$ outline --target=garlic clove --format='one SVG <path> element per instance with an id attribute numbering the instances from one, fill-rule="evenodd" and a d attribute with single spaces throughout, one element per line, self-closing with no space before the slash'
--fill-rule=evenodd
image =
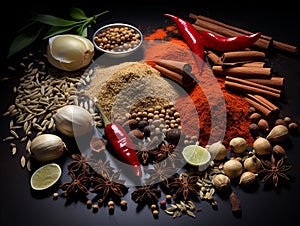
<path id="1" fill-rule="evenodd" d="M 82 107 L 75 105 L 66 105 L 66 106 L 59 108 L 53 117 L 55 123 L 56 129 L 62 133 L 63 134 L 70 137 L 81 136 L 86 134 L 92 131 L 94 127 L 94 124 L 92 115 L 87 110 Z"/>
<path id="2" fill-rule="evenodd" d="M 63 70 L 70 71 L 76 70 L 86 66 L 91 62 L 94 55 L 94 47 L 91 41 L 88 39 L 78 35 L 68 34 L 63 35 L 57 35 L 49 38 L 49 43 L 47 48 L 47 52 L 48 60 L 52 65 L 59 68 Z"/>

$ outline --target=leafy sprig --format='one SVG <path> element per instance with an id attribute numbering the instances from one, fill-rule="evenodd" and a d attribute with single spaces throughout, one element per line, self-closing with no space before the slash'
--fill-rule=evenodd
<path id="1" fill-rule="evenodd" d="M 64 19 L 56 16 L 45 14 L 36 13 L 32 13 L 28 20 L 28 24 L 21 28 L 18 32 L 17 36 L 12 42 L 8 51 L 7 59 L 8 58 L 14 55 L 18 52 L 24 49 L 33 43 L 39 38 L 42 38 L 43 41 L 55 35 L 66 33 L 70 33 L 80 35 L 87 38 L 87 28 L 91 26 L 92 23 L 96 23 L 98 17 L 105 14 L 109 12 L 108 10 L 99 13 L 90 17 L 87 17 L 84 11 L 80 8 L 72 7 L 69 14 L 72 19 Z"/>

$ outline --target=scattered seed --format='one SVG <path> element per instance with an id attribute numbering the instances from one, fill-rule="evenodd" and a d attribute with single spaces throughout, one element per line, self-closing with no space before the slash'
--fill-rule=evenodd
<path id="1" fill-rule="evenodd" d="M 17 151 L 17 149 L 15 145 L 14 147 L 12 147 L 11 151 L 13 156 L 14 155 L 15 155 Z"/>
<path id="2" fill-rule="evenodd" d="M 23 156 L 25 155 L 23 155 L 20 160 L 21 167 L 24 168 L 26 164 L 26 158 Z"/>

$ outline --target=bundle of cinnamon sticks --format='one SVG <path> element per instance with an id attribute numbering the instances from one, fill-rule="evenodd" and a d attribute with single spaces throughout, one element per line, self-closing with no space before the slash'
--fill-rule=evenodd
<path id="1" fill-rule="evenodd" d="M 212 65 L 212 70 L 215 75 L 224 77 L 226 89 L 235 90 L 245 97 L 249 104 L 249 105 L 254 107 L 264 115 L 268 117 L 279 114 L 279 107 L 272 103 L 281 98 L 284 85 L 284 77 L 280 76 L 275 76 L 271 68 L 267 66 L 265 62 L 266 58 L 266 51 L 271 45 L 276 49 L 294 54 L 298 53 L 298 47 L 281 42 L 275 40 L 271 37 L 262 34 L 261 37 L 250 47 L 241 51 L 223 52 L 215 52 L 211 50 L 206 50 L 206 54 Z M 196 20 L 193 25 L 198 31 L 208 31 L 224 37 L 229 36 L 247 35 L 254 34 L 251 32 L 204 16 L 191 13 L 190 12 L 189 17 Z"/>

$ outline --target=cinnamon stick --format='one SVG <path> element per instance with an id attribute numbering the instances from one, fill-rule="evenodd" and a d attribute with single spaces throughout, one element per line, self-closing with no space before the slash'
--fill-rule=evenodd
<path id="1" fill-rule="evenodd" d="M 274 77 L 274 76 L 269 79 L 255 79 L 249 78 L 251 79 L 246 78 L 245 80 L 257 83 L 259 84 L 268 86 L 280 89 L 282 89 L 284 85 L 284 81 L 285 81 L 284 77 Z"/>
<path id="2" fill-rule="evenodd" d="M 253 34 L 252 33 L 252 32 L 236 27 L 219 21 L 213 19 L 208 17 L 206 17 L 202 15 L 196 15 L 190 12 L 189 17 L 193 19 L 198 19 L 203 20 L 208 22 L 213 23 L 220 26 L 231 30 L 236 31 L 242 34 L 249 35 Z M 260 38 L 270 41 L 272 40 L 272 37 L 268 36 L 262 34 Z"/>
<path id="3" fill-rule="evenodd" d="M 192 66 L 188 63 L 179 61 L 171 60 L 159 59 L 161 60 L 153 61 L 157 64 L 168 69 L 176 72 L 183 75 L 187 75 L 188 76 L 190 74 L 192 70 Z"/>
<path id="4" fill-rule="evenodd" d="M 254 99 L 258 102 L 265 106 L 265 107 L 269 109 L 273 112 L 275 113 L 276 111 L 276 113 L 279 112 L 280 109 L 277 106 L 267 99 L 260 95 L 255 94 L 255 95 L 250 94 L 246 94 L 250 97 Z"/>
<path id="5" fill-rule="evenodd" d="M 245 92 L 246 93 L 251 93 L 278 99 L 281 95 L 281 90 L 280 90 L 270 87 L 262 85 L 249 81 L 238 78 L 227 76 L 226 75 L 225 82 L 225 87 L 237 89 Z"/>
<path id="6" fill-rule="evenodd" d="M 264 67 L 265 63 L 266 62 L 261 62 L 263 61 L 259 62 L 255 62 L 243 63 L 239 64 L 240 66 L 245 67 Z"/>
<path id="7" fill-rule="evenodd" d="M 214 65 L 221 65 L 222 63 L 219 56 L 215 53 L 212 51 L 207 51 L 207 56 Z"/>
<path id="8" fill-rule="evenodd" d="M 163 75 L 180 84 L 184 86 L 189 86 L 194 84 L 194 80 L 190 77 L 188 76 L 184 76 L 174 71 L 170 70 L 169 69 L 164 67 L 157 64 L 156 63 L 153 67 L 156 69 Z"/>
<path id="9" fill-rule="evenodd" d="M 248 97 L 245 97 L 245 99 L 249 104 L 249 105 L 253 107 L 260 112 L 265 116 L 268 117 L 270 116 L 272 111 L 271 110 L 267 108 L 263 105 Z"/>
<path id="10" fill-rule="evenodd" d="M 240 66 L 230 67 L 226 67 L 219 65 L 214 65 L 212 68 L 213 73 L 216 75 L 225 75 L 237 77 L 248 78 L 268 78 L 268 79 L 272 77 L 271 74 L 271 68 L 259 67 L 244 67 Z"/>
<path id="11" fill-rule="evenodd" d="M 256 51 L 252 50 L 254 51 L 240 51 L 224 52 L 221 57 L 220 59 L 222 63 L 227 63 L 240 62 L 259 61 L 263 61 L 265 58 L 265 53 L 261 51 Z"/>
<path id="12" fill-rule="evenodd" d="M 224 36 L 236 36 L 243 35 L 245 34 L 232 30 L 228 29 L 228 28 L 217 25 L 207 21 L 199 20 L 201 19 L 196 19 L 196 21 L 194 22 L 197 26 L 196 29 L 200 31 L 201 31 L 204 29 L 216 34 L 220 34 Z M 259 38 L 253 45 L 254 46 L 263 49 L 267 50 L 270 44 L 270 41 L 268 40 L 263 39 Z"/>
<path id="13" fill-rule="evenodd" d="M 198 15 L 191 13 L 189 15 L 190 18 L 195 19 L 195 24 L 197 24 L 197 30 L 206 29 L 208 29 L 210 25 L 211 26 L 210 30 L 213 32 L 216 32 L 221 34 L 225 36 L 240 35 L 247 35 L 254 34 L 251 32 L 243 29 L 227 24 L 221 22 L 201 15 Z M 288 52 L 293 54 L 297 54 L 298 52 L 298 48 L 299 47 L 275 40 L 272 37 L 262 34 L 258 41 L 254 43 L 254 46 L 264 49 L 268 49 L 269 45 L 272 44 L 274 48 L 283 51 Z"/>

